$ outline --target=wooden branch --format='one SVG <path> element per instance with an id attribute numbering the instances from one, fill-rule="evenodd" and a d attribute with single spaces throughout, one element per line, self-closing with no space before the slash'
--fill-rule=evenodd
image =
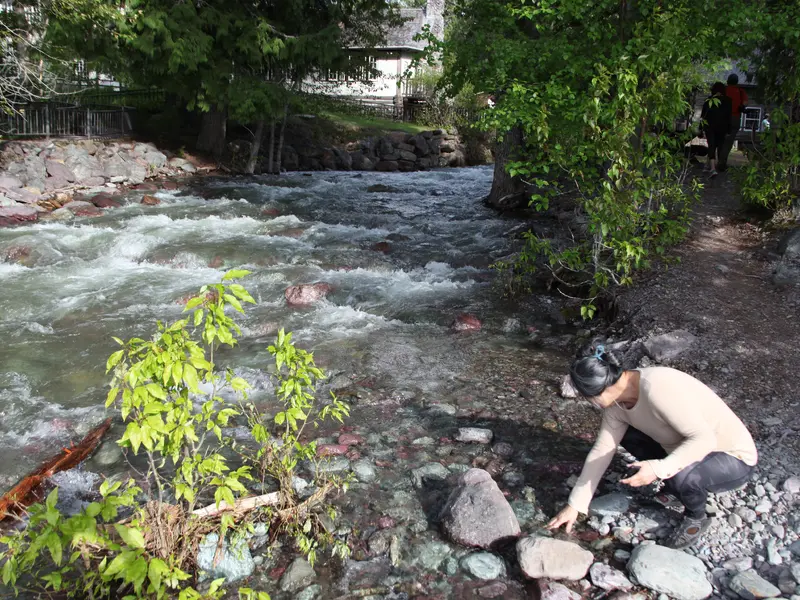
<path id="1" fill-rule="evenodd" d="M 280 492 L 273 492 L 268 494 L 240 499 L 232 506 L 228 503 L 224 501 L 219 504 L 218 508 L 216 504 L 212 504 L 203 508 L 197 509 L 192 512 L 193 515 L 204 517 L 212 517 L 227 511 L 240 512 L 246 512 L 262 506 L 274 506 L 278 504 L 280 500 Z"/>
<path id="2" fill-rule="evenodd" d="M 18 513 L 37 501 L 41 500 L 42 492 L 41 488 L 46 478 L 58 472 L 74 468 L 89 456 L 96 448 L 111 425 L 111 418 L 109 418 L 89 432 L 80 443 L 69 448 L 63 448 L 61 452 L 44 463 L 40 468 L 26 476 L 13 488 L 0 498 L 0 522 L 13 514 Z"/>

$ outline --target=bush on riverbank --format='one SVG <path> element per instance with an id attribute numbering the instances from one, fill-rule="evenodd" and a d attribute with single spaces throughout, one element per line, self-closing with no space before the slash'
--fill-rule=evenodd
<path id="1" fill-rule="evenodd" d="M 219 284 L 205 286 L 185 307 L 190 316 L 167 326 L 158 322 L 158 331 L 152 339 L 115 340 L 123 347 L 108 358 L 107 367 L 113 382 L 105 405 L 118 409 L 127 429 L 117 443 L 144 461 L 142 481 L 105 481 L 99 490 L 102 498 L 71 517 L 57 510 L 58 489 L 52 491 L 44 504 L 31 507 L 28 528 L 1 539 L 6 546 L 1 581 L 18 593 L 63 593 L 70 597 L 160 598 L 175 594 L 182 600 L 222 597 L 223 578 L 216 579 L 204 595 L 193 587 L 199 573 L 198 548 L 211 545 L 215 555 L 233 552 L 259 527 L 262 535 L 288 535 L 313 565 L 318 551 L 330 546 L 335 555 L 346 556 L 350 550 L 324 529 L 321 518 L 336 516 L 327 499 L 332 492 L 347 490 L 348 480 L 329 474 L 318 461 L 316 443 L 302 443 L 304 429 L 327 419 L 344 420 L 349 408 L 334 397 L 323 407 L 314 399 L 315 384 L 326 376 L 315 366 L 313 355 L 294 346 L 290 335 L 281 330 L 275 344 L 267 349 L 275 359 L 276 397 L 282 408 L 271 417 L 247 400 L 250 383 L 214 362 L 220 348 L 236 346 L 239 327 L 226 311 L 243 312 L 242 303 L 254 303 L 248 291 L 233 280 L 247 275 L 248 271 L 229 271 Z M 316 475 L 313 491 L 300 500 L 293 475 L 301 461 L 308 461 Z M 222 429 L 237 419 L 245 420 L 253 443 L 225 438 Z M 239 597 L 265 599 L 268 595 L 242 588 Z M 249 497 L 248 487 L 262 494 Z"/>

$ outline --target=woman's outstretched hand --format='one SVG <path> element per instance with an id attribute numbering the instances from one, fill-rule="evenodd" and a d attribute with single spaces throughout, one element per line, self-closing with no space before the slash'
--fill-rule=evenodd
<path id="1" fill-rule="evenodd" d="M 551 530 L 560 528 L 562 525 L 566 525 L 565 529 L 567 533 L 571 533 L 574 525 L 579 515 L 579 512 L 571 506 L 567 504 L 546 526 L 547 529 Z"/>
<path id="2" fill-rule="evenodd" d="M 635 462 L 630 465 L 632 467 L 638 467 L 638 471 L 633 475 L 626 479 L 620 480 L 620 483 L 626 484 L 635 487 L 640 487 L 649 485 L 658 479 L 651 465 L 647 460 L 643 462 Z"/>

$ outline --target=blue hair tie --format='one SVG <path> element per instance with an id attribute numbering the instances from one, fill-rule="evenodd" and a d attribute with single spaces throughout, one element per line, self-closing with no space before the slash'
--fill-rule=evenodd
<path id="1" fill-rule="evenodd" d="M 602 356 L 605 352 L 605 346 L 601 344 L 597 346 L 596 351 L 594 357 L 598 359 L 598 360 L 602 360 Z"/>

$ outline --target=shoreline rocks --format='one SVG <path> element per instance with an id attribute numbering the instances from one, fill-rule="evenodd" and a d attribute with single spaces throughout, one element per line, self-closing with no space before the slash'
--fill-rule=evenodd
<path id="1" fill-rule="evenodd" d="M 575 543 L 543 537 L 531 536 L 519 540 L 516 547 L 519 564 L 524 574 L 531 579 L 540 579 L 544 578 L 562 580 L 578 581 L 585 577 L 594 560 L 593 554 Z"/>

